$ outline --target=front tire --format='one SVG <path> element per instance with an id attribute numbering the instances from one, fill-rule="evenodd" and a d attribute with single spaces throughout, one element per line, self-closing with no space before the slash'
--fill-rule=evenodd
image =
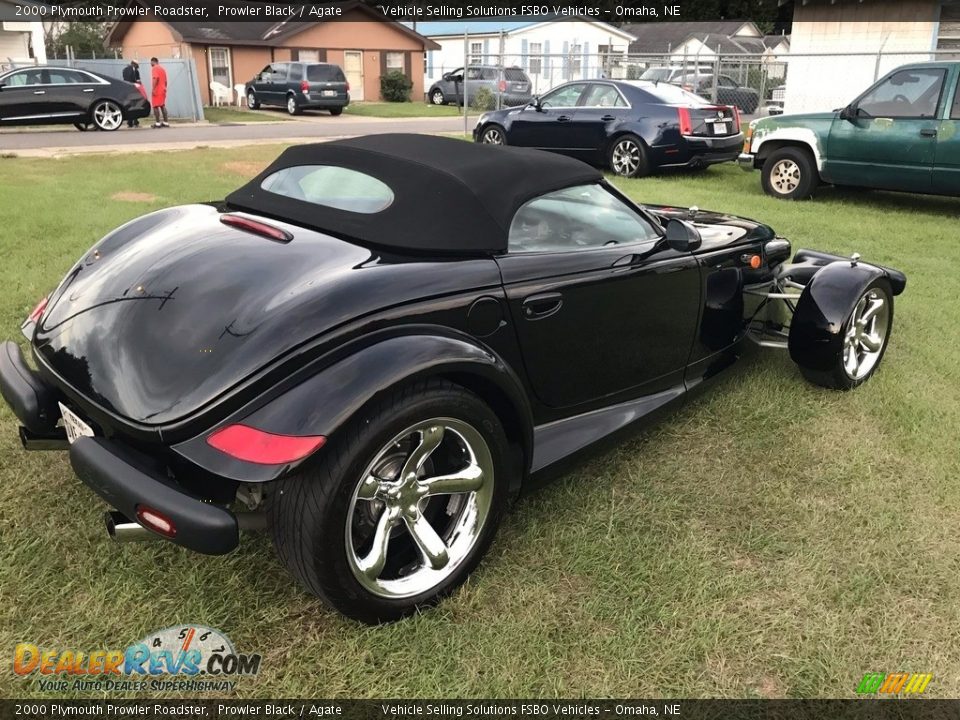
<path id="1" fill-rule="evenodd" d="M 257 99 L 254 90 L 249 90 L 247 94 L 247 105 L 248 109 L 253 110 L 258 110 L 261 106 L 260 102 Z"/>
<path id="2" fill-rule="evenodd" d="M 440 106 L 447 104 L 447 101 L 443 91 L 438 88 L 432 91 L 430 95 L 431 103 L 435 105 Z"/>
<path id="3" fill-rule="evenodd" d="M 464 582 L 489 547 L 506 506 L 510 450 L 501 422 L 488 406 L 462 387 L 443 381 L 419 381 L 395 390 L 363 410 L 331 438 L 311 467 L 278 482 L 270 498 L 268 514 L 272 535 L 280 559 L 299 583 L 342 613 L 365 623 L 393 621 L 437 602 Z"/>
<path id="4" fill-rule="evenodd" d="M 287 97 L 286 109 L 289 115 L 294 116 L 298 115 L 302 113 L 302 109 L 297 102 L 296 98 L 292 95 Z"/>
<path id="5" fill-rule="evenodd" d="M 502 126 L 493 124 L 484 129 L 480 137 L 480 142 L 484 144 L 501 145 L 507 145 L 506 132 Z"/>
<path id="6" fill-rule="evenodd" d="M 608 151 L 608 165 L 612 172 L 621 177 L 633 178 L 647 176 L 650 171 L 649 162 L 644 144 L 638 137 L 632 134 L 626 134 L 615 139 Z"/>
<path id="7" fill-rule="evenodd" d="M 96 128 L 93 124 L 89 122 L 78 122 L 74 123 L 74 127 L 78 130 L 82 132 L 86 132 L 87 131 Z"/>
<path id="8" fill-rule="evenodd" d="M 91 112 L 92 121 L 96 128 L 103 131 L 115 131 L 122 125 L 124 118 L 122 109 L 116 102 L 109 100 L 101 100 L 94 105 Z"/>
<path id="9" fill-rule="evenodd" d="M 763 189 L 767 194 L 779 199 L 796 200 L 809 198 L 820 181 L 819 175 L 812 154 L 805 149 L 798 147 L 785 147 L 773 152 L 764 162 L 761 179 Z"/>
<path id="10" fill-rule="evenodd" d="M 877 279 L 868 286 L 861 295 L 843 324 L 843 340 L 832 367 L 827 370 L 814 370 L 801 366 L 801 372 L 810 382 L 830 389 L 849 390 L 867 381 L 877 369 L 884 355 L 893 326 L 893 298 L 889 283 L 883 279 Z"/>

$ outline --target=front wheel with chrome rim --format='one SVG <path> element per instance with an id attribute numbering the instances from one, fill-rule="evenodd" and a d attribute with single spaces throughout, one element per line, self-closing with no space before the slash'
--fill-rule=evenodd
<path id="1" fill-rule="evenodd" d="M 104 100 L 97 103 L 93 108 L 91 115 L 93 123 L 98 129 L 105 131 L 115 131 L 123 124 L 123 112 L 119 105 L 113 101 L 108 100 Z"/>
<path id="2" fill-rule="evenodd" d="M 393 621 L 438 601 L 459 586 L 481 559 L 493 537 L 505 507 L 511 451 L 499 419 L 488 406 L 463 387 L 435 380 L 404 386 L 363 411 L 330 439 L 309 469 L 277 482 L 269 503 L 270 525 L 279 556 L 293 575 L 307 589 L 350 617 L 369 623 Z"/>
<path id="3" fill-rule="evenodd" d="M 804 148 L 797 146 L 787 146 L 773 152 L 768 156 L 763 165 L 761 180 L 764 191 L 768 194 L 779 199 L 794 200 L 809 198 L 821 180 L 812 154 Z"/>
<path id="4" fill-rule="evenodd" d="M 861 293 L 842 326 L 842 336 L 831 368 L 824 371 L 801 368 L 805 377 L 816 384 L 833 389 L 849 390 L 863 383 L 871 377 L 878 367 L 886 350 L 893 324 L 893 299 L 889 284 L 882 278 L 873 282 Z"/>
<path id="5" fill-rule="evenodd" d="M 481 143 L 496 145 L 507 145 L 505 129 L 498 125 L 491 125 L 484 129 L 481 135 Z"/>
<path id="6" fill-rule="evenodd" d="M 644 144 L 636 135 L 628 134 L 616 138 L 611 145 L 608 152 L 608 164 L 612 172 L 619 176 L 631 178 L 646 176 L 650 171 L 648 158 Z"/>

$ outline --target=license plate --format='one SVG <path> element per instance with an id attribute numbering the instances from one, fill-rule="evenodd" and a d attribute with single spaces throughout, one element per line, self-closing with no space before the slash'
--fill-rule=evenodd
<path id="1" fill-rule="evenodd" d="M 62 403 L 58 403 L 62 416 L 68 440 L 70 444 L 74 443 L 79 437 L 93 437 L 94 433 L 93 429 Z"/>
<path id="2" fill-rule="evenodd" d="M 337 95 L 337 92 L 334 90 L 323 90 L 321 94 L 325 97 L 333 97 Z"/>
<path id="3" fill-rule="evenodd" d="M 727 134 L 728 130 L 728 123 L 720 123 L 718 122 L 713 125 L 714 130 L 714 134 Z"/>

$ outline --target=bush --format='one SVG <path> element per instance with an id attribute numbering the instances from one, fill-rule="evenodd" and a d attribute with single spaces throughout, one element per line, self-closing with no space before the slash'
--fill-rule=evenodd
<path id="1" fill-rule="evenodd" d="M 496 97 L 490 89 L 486 87 L 480 87 L 475 92 L 471 100 L 471 107 L 479 111 L 487 111 L 495 109 L 496 105 Z"/>
<path id="2" fill-rule="evenodd" d="M 390 102 L 409 102 L 413 84 L 411 80 L 402 72 L 397 70 L 393 70 L 382 76 L 380 80 L 381 90 L 381 95 L 384 100 Z"/>

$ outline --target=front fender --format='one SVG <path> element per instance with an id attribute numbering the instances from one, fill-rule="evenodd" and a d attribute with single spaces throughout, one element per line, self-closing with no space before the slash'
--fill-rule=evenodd
<path id="1" fill-rule="evenodd" d="M 414 334 L 395 336 L 364 347 L 332 364 L 252 411 L 245 408 L 221 423 L 221 427 L 240 422 L 268 432 L 287 435 L 332 435 L 360 409 L 378 394 L 400 383 L 417 377 L 436 376 L 476 379 L 480 388 L 491 388 L 509 403 L 510 409 L 519 419 L 524 452 L 529 456 L 532 445 L 532 415 L 522 384 L 517 376 L 495 353 L 464 336 Z M 238 460 L 209 446 L 205 440 L 217 427 L 172 448 L 191 462 L 214 474 L 243 482 L 267 482 L 288 474 L 307 459 L 286 465 L 258 465 Z"/>
<path id="2" fill-rule="evenodd" d="M 792 318 L 788 342 L 790 355 L 794 362 L 811 370 L 828 371 L 833 368 L 842 350 L 844 324 L 864 291 L 878 279 L 883 281 L 891 295 L 898 294 L 902 287 L 894 288 L 892 281 L 900 278 L 892 278 L 887 269 L 864 263 L 855 263 L 838 259 L 818 270 L 810 279 L 802 293 Z"/>

